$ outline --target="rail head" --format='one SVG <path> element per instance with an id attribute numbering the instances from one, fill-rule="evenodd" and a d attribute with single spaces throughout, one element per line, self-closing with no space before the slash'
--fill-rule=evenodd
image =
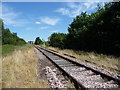
<path id="1" fill-rule="evenodd" d="M 43 56 L 44 55 L 55 65 L 63 72 L 70 78 L 71 78 L 71 80 L 77 85 L 74 85 L 78 88 L 80 87 L 84 89 L 86 88 L 81 84 L 80 85 L 80 81 L 79 83 L 78 80 L 73 77 L 67 72 L 58 65 L 49 57 L 41 50 L 39 48 L 35 47 L 36 48 L 41 52 L 42 52 Z"/>
<path id="2" fill-rule="evenodd" d="M 83 66 L 97 73 L 98 73 L 103 76 L 107 77 L 116 81 L 116 83 L 117 81 L 119 85 L 120 83 L 120 75 L 117 74 L 104 69 L 96 66 L 94 66 L 90 64 L 85 63 L 80 61 L 67 56 L 59 54 L 60 53 L 55 52 L 45 48 L 39 47 L 41 49 L 45 50 L 58 56 L 62 58 L 66 59 L 75 64 Z"/>

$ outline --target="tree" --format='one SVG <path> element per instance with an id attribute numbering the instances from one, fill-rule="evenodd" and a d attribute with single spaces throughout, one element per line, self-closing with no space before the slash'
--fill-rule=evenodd
<path id="1" fill-rule="evenodd" d="M 43 42 L 42 41 L 38 36 L 35 40 L 35 44 L 38 45 L 39 45 Z"/>
<path id="2" fill-rule="evenodd" d="M 120 55 L 120 20 L 120 2 L 115 3 L 115 2 L 113 3 L 106 3 L 104 7 L 101 7 L 98 3 L 98 10 L 95 12 L 91 14 L 87 14 L 86 12 L 82 12 L 79 16 L 76 16 L 76 17 L 70 25 L 69 24 L 68 30 L 68 34 L 60 33 L 53 33 L 49 38 L 49 42 L 50 46 L 62 48 L 66 48 L 80 50 L 89 51 L 93 51 L 99 53 L 112 54 L 116 55 Z"/>
<path id="3" fill-rule="evenodd" d="M 88 15 L 85 13 L 81 13 L 81 15 L 77 16 L 70 25 L 68 29 L 68 33 L 69 32 L 66 39 L 67 43 L 67 48 L 77 49 L 78 50 L 93 51 L 101 53 L 113 54 L 117 54 L 116 55 L 120 53 L 120 34 L 119 36 L 120 30 L 120 2 L 116 2 L 118 3 L 106 3 L 104 7 L 103 8 L 99 7 L 98 6 L 98 10 L 90 15 Z"/>
<path id="4" fill-rule="evenodd" d="M 0 46 L 2 43 L 2 32 L 3 26 L 2 19 L 0 19 Z"/>
<path id="5" fill-rule="evenodd" d="M 18 45 L 22 44 L 26 44 L 25 40 L 23 40 L 23 39 L 18 37 L 17 34 L 18 33 L 11 33 L 10 29 L 8 28 L 5 29 L 4 26 L 4 24 L 2 20 L 0 18 L 0 40 L 2 37 L 2 43 L 3 45 L 6 44 Z M 1 24 L 2 24 L 2 25 L 1 26 Z"/>
<path id="6" fill-rule="evenodd" d="M 49 42 L 50 46 L 57 47 L 61 48 L 62 50 L 65 46 L 65 44 L 66 34 L 62 33 L 53 33 L 49 38 Z"/>

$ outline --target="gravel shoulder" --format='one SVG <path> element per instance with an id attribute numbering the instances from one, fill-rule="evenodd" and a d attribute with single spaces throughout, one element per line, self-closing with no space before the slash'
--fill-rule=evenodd
<path id="1" fill-rule="evenodd" d="M 37 71 L 38 75 L 39 78 L 47 81 L 46 74 L 45 76 L 46 71 L 45 70 L 46 66 L 54 67 L 53 66 L 53 64 L 40 52 L 35 48 L 34 47 L 34 51 L 36 56 L 38 60 L 38 73 Z"/>
<path id="2" fill-rule="evenodd" d="M 37 72 L 38 74 L 38 78 L 42 79 L 46 81 L 50 89 L 51 88 L 61 88 L 59 89 L 63 88 L 61 89 L 70 88 L 74 88 L 73 82 L 72 84 L 69 80 L 68 80 L 66 76 L 63 75 L 61 71 L 60 71 L 55 67 L 53 63 L 51 63 L 51 61 L 39 51 L 35 48 L 34 47 L 34 51 L 36 56 L 38 60 L 38 72 Z"/>

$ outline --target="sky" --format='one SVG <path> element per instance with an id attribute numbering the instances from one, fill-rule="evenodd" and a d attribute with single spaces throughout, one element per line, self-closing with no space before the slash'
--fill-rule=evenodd
<path id="1" fill-rule="evenodd" d="M 63 33 L 68 33 L 68 28 L 71 23 L 76 16 L 81 14 L 81 12 L 85 12 L 86 11 L 89 15 L 97 10 L 97 4 L 100 3 L 101 6 L 104 6 L 104 2 L 6 2 L 2 2 L 2 4 L 0 4 L 0 8 L 2 7 L 2 9 L 0 9 L 0 14 L 0 18 L 2 18 L 5 26 L 5 28 L 9 28 L 11 31 L 12 32 L 17 33 L 17 35 L 27 41 L 34 41 L 36 37 L 39 37 L 44 40 L 47 41 L 49 36 L 53 33 L 55 32 L 58 33 L 58 32 Z"/>

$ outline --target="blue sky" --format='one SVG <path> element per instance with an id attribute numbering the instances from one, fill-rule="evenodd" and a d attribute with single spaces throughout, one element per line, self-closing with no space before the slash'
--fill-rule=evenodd
<path id="1" fill-rule="evenodd" d="M 77 15 L 80 15 L 80 13 L 85 11 L 89 14 L 96 11 L 98 2 L 77 2 L 79 3 L 71 2 L 2 2 L 2 17 L 0 14 L 0 18 L 2 18 L 4 22 L 5 26 L 5 28 L 10 28 L 11 32 L 16 32 L 18 35 L 20 37 L 26 40 L 26 41 L 30 41 L 30 40 L 34 41 L 36 37 L 40 37 L 41 39 L 48 40 L 48 37 L 52 34 L 50 33 L 57 32 L 66 33 L 68 32 L 67 28 L 68 30 L 69 25 Z M 104 4 L 103 2 L 99 3 L 103 6 Z"/>

